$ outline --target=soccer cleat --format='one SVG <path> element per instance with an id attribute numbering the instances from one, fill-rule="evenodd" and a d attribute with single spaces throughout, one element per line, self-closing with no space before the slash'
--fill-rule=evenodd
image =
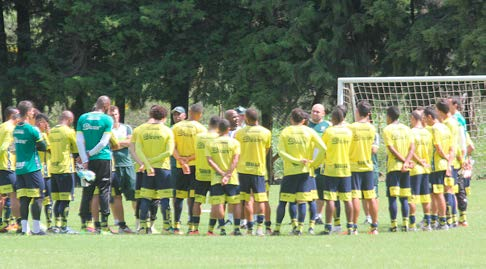
<path id="1" fill-rule="evenodd" d="M 372 228 L 368 233 L 368 234 L 373 235 L 378 235 L 378 229 L 376 228 Z"/>
<path id="2" fill-rule="evenodd" d="M 265 233 L 264 233 L 262 228 L 257 228 L 255 235 L 258 236 L 265 236 Z"/>
<path id="3" fill-rule="evenodd" d="M 60 229 L 60 233 L 63 234 L 71 234 L 71 235 L 75 234 L 79 234 L 79 232 L 73 230 L 69 227 L 64 227 Z"/>
<path id="4" fill-rule="evenodd" d="M 341 233 L 343 235 L 357 235 L 358 233 L 358 231 L 353 229 L 348 229 L 348 230 Z"/>
<path id="5" fill-rule="evenodd" d="M 218 235 L 213 232 L 209 231 L 205 234 L 208 236 L 216 236 Z"/>
<path id="6" fill-rule="evenodd" d="M 9 230 L 7 229 L 8 225 L 6 225 L 2 224 L 0 227 L 0 233 L 8 233 Z"/>
<path id="7" fill-rule="evenodd" d="M 298 230 L 297 229 L 294 233 L 295 236 L 302 236 L 302 231 Z"/>
<path id="8" fill-rule="evenodd" d="M 195 230 L 188 232 L 188 235 L 199 235 L 200 234 L 198 230 Z"/>
<path id="9" fill-rule="evenodd" d="M 409 227 L 408 230 L 408 232 L 416 232 L 419 230 L 415 227 Z"/>
<path id="10" fill-rule="evenodd" d="M 144 235 L 144 234 L 148 234 L 148 229 L 150 228 L 140 228 L 137 232 L 137 234 Z"/>
<path id="11" fill-rule="evenodd" d="M 468 222 L 466 221 L 461 221 L 463 222 L 459 222 L 458 225 L 462 227 L 468 227 Z"/>
<path id="12" fill-rule="evenodd" d="M 396 227 L 390 227 L 389 230 L 389 232 L 395 232 L 393 233 L 398 232 L 398 228 Z"/>
<path id="13" fill-rule="evenodd" d="M 270 228 L 266 228 L 265 231 L 266 235 L 272 235 L 272 229 Z"/>
<path id="14" fill-rule="evenodd" d="M 127 226 L 123 227 L 125 228 L 121 228 L 121 227 L 118 229 L 118 233 L 121 234 L 131 234 L 134 232 Z"/>
<path id="15" fill-rule="evenodd" d="M 280 236 L 280 234 L 281 236 L 280 231 L 273 231 L 271 234 L 271 236 Z"/>
<path id="16" fill-rule="evenodd" d="M 422 231 L 432 231 L 433 230 L 431 225 L 429 224 L 430 225 L 425 225 L 422 227 Z"/>
<path id="17" fill-rule="evenodd" d="M 324 223 L 322 219 L 322 218 L 319 217 L 315 219 L 315 224 L 319 225 L 323 225 Z"/>
<path id="18" fill-rule="evenodd" d="M 47 235 L 47 233 L 41 230 L 37 233 L 31 232 L 31 235 L 36 236 L 43 236 Z"/>
<path id="19" fill-rule="evenodd" d="M 220 232 L 221 237 L 222 236 L 226 236 L 227 234 L 225 230 L 223 228 Z"/>
<path id="20" fill-rule="evenodd" d="M 331 235 L 332 231 L 327 229 L 325 229 L 325 230 L 319 233 L 319 235 Z"/>
<path id="21" fill-rule="evenodd" d="M 401 231 L 404 232 L 408 232 L 409 230 L 408 226 L 401 226 Z"/>
<path id="22" fill-rule="evenodd" d="M 234 230 L 232 233 L 232 235 L 237 236 L 242 236 L 242 234 L 240 230 Z"/>
<path id="23" fill-rule="evenodd" d="M 315 232 L 313 228 L 309 228 L 308 230 L 308 234 L 313 235 L 315 235 Z"/>
<path id="24" fill-rule="evenodd" d="M 12 223 L 14 224 L 11 224 L 6 227 L 7 231 L 16 231 L 19 227 L 20 226 L 16 223 Z"/>
<path id="25" fill-rule="evenodd" d="M 167 229 L 162 229 L 161 234 L 164 235 L 169 235 L 174 234 L 174 230 L 172 227 Z"/>
<path id="26" fill-rule="evenodd" d="M 341 226 L 339 225 L 335 226 L 332 227 L 332 232 L 335 233 L 340 233 L 342 230 Z"/>
<path id="27" fill-rule="evenodd" d="M 48 233 L 57 234 L 61 233 L 61 227 L 53 226 L 55 227 L 50 227 L 47 231 Z"/>
<path id="28" fill-rule="evenodd" d="M 175 228 L 174 231 L 174 235 L 183 235 L 184 233 L 181 229 L 177 228 Z"/>
<path id="29" fill-rule="evenodd" d="M 442 224 L 438 226 L 437 230 L 449 230 L 449 226 L 446 224 Z"/>
<path id="30" fill-rule="evenodd" d="M 459 226 L 458 223 L 459 222 L 452 222 L 449 226 L 449 228 L 457 228 Z"/>

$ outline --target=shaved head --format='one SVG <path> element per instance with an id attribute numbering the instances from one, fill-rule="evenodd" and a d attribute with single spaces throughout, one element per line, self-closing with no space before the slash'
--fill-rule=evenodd
<path id="1" fill-rule="evenodd" d="M 325 107 L 321 104 L 314 104 L 312 108 L 310 121 L 311 120 L 314 123 L 320 123 L 323 119 L 325 115 Z"/>
<path id="2" fill-rule="evenodd" d="M 96 104 L 96 110 L 101 110 L 106 113 L 108 110 L 110 106 L 111 101 L 109 97 L 104 95 L 98 98 Z"/>

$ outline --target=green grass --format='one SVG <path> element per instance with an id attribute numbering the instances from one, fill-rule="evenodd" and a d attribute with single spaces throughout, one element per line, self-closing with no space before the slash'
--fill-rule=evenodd
<path id="1" fill-rule="evenodd" d="M 310 268 L 326 267 L 347 268 L 365 268 L 369 267 L 388 268 L 471 268 L 484 266 L 484 242 L 486 242 L 486 218 L 483 207 L 486 203 L 486 181 L 472 181 L 473 190 L 468 211 L 470 227 L 453 229 L 448 231 L 405 233 L 388 233 L 389 220 L 386 199 L 384 195 L 384 183 L 380 181 L 380 233 L 377 237 L 366 234 L 367 227 L 361 224 L 359 236 L 334 235 L 325 237 L 305 235 L 301 237 L 289 236 L 272 237 L 268 236 L 262 238 L 249 236 L 240 237 L 174 236 L 150 235 L 115 235 L 111 236 L 91 235 L 62 235 L 38 237 L 30 236 L 0 235 L 1 248 L 0 263 L 2 268 L 25 268 L 29 267 L 44 268 L 85 268 L 89 267 L 104 268 L 149 268 L 222 268 L 247 267 L 260 268 L 283 268 L 299 266 Z M 71 207 L 70 225 L 75 229 L 79 229 L 79 221 L 76 215 L 79 204 L 80 190 L 77 191 L 78 198 Z M 271 203 L 274 209 L 277 204 L 278 186 L 271 186 Z M 127 203 L 127 221 L 133 228 L 134 220 Z M 206 231 L 208 213 L 203 213 L 201 231 Z M 291 228 L 286 224 L 282 230 L 285 235 Z M 316 231 L 321 231 L 324 227 L 318 226 Z M 419 220 L 422 214 L 420 210 L 417 215 Z M 290 222 L 287 216 L 283 223 Z M 160 230 L 160 220 L 157 224 Z"/>

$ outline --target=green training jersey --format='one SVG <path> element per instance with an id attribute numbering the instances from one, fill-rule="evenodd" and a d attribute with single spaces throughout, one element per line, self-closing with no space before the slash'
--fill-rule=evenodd
<path id="1" fill-rule="evenodd" d="M 82 132 L 84 136 L 85 143 L 85 147 L 87 152 L 95 147 L 100 141 L 104 133 L 111 133 L 113 124 L 113 119 L 109 116 L 103 113 L 99 112 L 90 112 L 82 115 L 79 119 L 77 125 L 77 132 Z M 94 156 L 90 156 L 88 160 L 111 160 L 111 151 L 109 145 L 107 145 L 96 154 Z"/>
<path id="2" fill-rule="evenodd" d="M 126 167 L 131 166 L 133 165 L 133 161 L 130 155 L 128 147 L 124 147 L 124 148 L 117 150 L 113 150 L 113 154 L 115 161 L 115 166 L 118 167 Z M 113 127 L 112 131 L 113 135 L 117 138 L 118 141 L 123 141 L 127 139 L 128 137 L 132 135 L 132 128 L 128 125 L 120 123 L 119 127 L 117 128 Z"/>
<path id="3" fill-rule="evenodd" d="M 42 136 L 38 129 L 31 125 L 27 123 L 19 123 L 15 128 L 13 133 L 17 159 L 16 164 L 16 174 L 19 175 L 25 174 L 41 170 L 42 166 L 40 160 L 36 147 L 36 142 L 43 140 Z"/>

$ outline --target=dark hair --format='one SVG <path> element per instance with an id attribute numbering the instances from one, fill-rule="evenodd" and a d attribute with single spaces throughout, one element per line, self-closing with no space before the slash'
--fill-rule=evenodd
<path id="1" fill-rule="evenodd" d="M 422 113 L 421 113 L 417 110 L 413 110 L 415 111 L 412 111 L 411 115 L 415 120 L 420 121 L 421 121 L 423 117 Z"/>
<path id="2" fill-rule="evenodd" d="M 342 104 L 340 105 L 338 105 L 334 108 L 337 108 L 341 110 L 343 114 L 344 119 L 345 118 L 347 114 L 347 110 L 348 110 L 346 105 Z"/>
<path id="3" fill-rule="evenodd" d="M 158 105 L 153 105 L 150 110 L 149 114 L 151 118 L 153 118 L 156 120 L 160 120 L 166 118 L 168 112 L 166 108 L 162 106 Z"/>
<path id="4" fill-rule="evenodd" d="M 447 114 L 450 110 L 449 103 L 448 99 L 442 98 L 436 103 L 436 106 L 437 110 L 445 114 Z"/>
<path id="5" fill-rule="evenodd" d="M 427 116 L 431 116 L 434 120 L 438 118 L 438 116 L 436 110 L 431 106 L 424 108 L 424 115 Z"/>
<path id="6" fill-rule="evenodd" d="M 197 103 L 195 104 L 194 104 L 190 106 L 189 111 L 190 111 L 194 113 L 198 114 L 203 112 L 203 108 L 202 104 L 198 103 Z"/>
<path id="7" fill-rule="evenodd" d="M 298 123 L 302 122 L 305 118 L 306 120 L 306 115 L 305 111 L 300 108 L 294 108 L 291 112 L 291 118 L 293 122 Z M 308 119 L 308 116 L 307 117 Z"/>
<path id="8" fill-rule="evenodd" d="M 47 115 L 43 113 L 40 113 L 35 116 L 35 121 L 37 122 L 43 119 L 44 120 L 49 123 L 49 120 Z"/>
<path id="9" fill-rule="evenodd" d="M 27 100 L 26 100 L 19 102 L 18 107 L 19 112 L 21 117 L 25 117 L 30 110 L 34 107 L 32 102 Z"/>
<path id="10" fill-rule="evenodd" d="M 111 105 L 109 109 L 109 110 L 112 114 L 114 111 L 119 111 L 119 108 L 117 106 L 113 105 Z"/>
<path id="11" fill-rule="evenodd" d="M 360 101 L 357 106 L 357 108 L 358 112 L 361 117 L 365 117 L 369 115 L 371 112 L 372 107 L 370 103 L 369 102 L 364 100 L 365 101 Z"/>
<path id="12" fill-rule="evenodd" d="M 258 119 L 258 114 L 257 110 L 252 108 L 248 108 L 245 112 L 245 116 L 248 121 L 248 122 L 253 123 L 257 121 Z"/>
<path id="13" fill-rule="evenodd" d="M 209 121 L 209 127 L 215 129 L 215 128 L 219 128 L 219 123 L 221 120 L 222 119 L 218 116 L 212 116 Z"/>
<path id="14" fill-rule="evenodd" d="M 342 109 L 337 106 L 333 109 L 333 110 L 331 114 L 331 120 L 334 125 L 336 125 L 340 123 L 344 120 L 344 113 Z"/>
<path id="15" fill-rule="evenodd" d="M 13 106 L 9 106 L 7 107 L 6 107 L 5 111 L 4 111 L 6 119 L 9 119 L 11 117 L 15 119 L 15 118 L 19 116 L 14 116 L 19 114 L 19 110 L 15 107 Z"/>
<path id="16" fill-rule="evenodd" d="M 386 114 L 392 121 L 396 121 L 399 117 L 400 116 L 400 112 L 398 108 L 399 107 L 393 106 L 389 106 L 387 110 L 387 114 Z"/>
<path id="17" fill-rule="evenodd" d="M 456 96 L 452 96 L 454 97 L 450 97 L 450 101 L 452 105 L 456 105 L 457 106 L 457 110 L 459 110 L 460 111 L 462 107 L 461 104 L 460 98 Z"/>
<path id="18" fill-rule="evenodd" d="M 218 124 L 218 129 L 220 133 L 221 134 L 226 133 L 228 130 L 230 126 L 230 122 L 229 121 L 225 119 L 221 119 Z"/>

